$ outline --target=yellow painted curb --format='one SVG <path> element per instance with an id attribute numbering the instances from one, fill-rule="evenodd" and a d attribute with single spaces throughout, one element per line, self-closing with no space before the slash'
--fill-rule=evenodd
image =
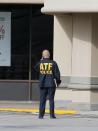
<path id="1" fill-rule="evenodd" d="M 10 108 L 0 108 L 0 111 L 4 111 L 13 112 L 19 112 L 32 113 L 39 113 L 39 110 L 37 109 L 24 109 Z M 55 114 L 60 115 L 74 115 L 78 113 L 78 111 L 74 110 L 68 110 L 56 109 L 55 112 Z M 49 113 L 49 110 L 47 109 L 44 111 L 47 113 Z"/>

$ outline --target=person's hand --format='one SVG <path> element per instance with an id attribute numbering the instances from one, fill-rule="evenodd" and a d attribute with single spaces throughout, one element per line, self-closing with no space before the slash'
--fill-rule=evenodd
<path id="1" fill-rule="evenodd" d="M 61 80 L 57 80 L 57 86 L 61 84 Z"/>

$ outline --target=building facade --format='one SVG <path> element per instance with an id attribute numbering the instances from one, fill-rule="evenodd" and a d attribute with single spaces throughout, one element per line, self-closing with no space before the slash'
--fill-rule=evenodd
<path id="1" fill-rule="evenodd" d="M 63 83 L 61 83 L 69 89 L 69 90 L 62 91 L 65 95 L 64 94 L 64 99 L 73 101 L 72 102 L 72 103 L 68 105 L 78 108 L 80 107 L 83 109 L 89 109 L 96 110 L 98 106 L 98 71 L 97 66 L 98 68 L 98 62 L 97 58 L 98 54 L 98 46 L 97 48 L 98 42 L 97 32 L 98 30 L 98 22 L 97 24 L 98 17 L 98 13 L 97 15 L 98 10 L 97 1 L 95 0 L 63 0 L 59 1 L 53 0 L 45 0 L 44 7 L 43 9 L 42 7 L 42 12 L 48 13 L 54 15 L 54 57 L 58 62 L 60 66 L 62 77 Z"/>
<path id="2" fill-rule="evenodd" d="M 98 29 L 98 21 L 97 23 L 98 17 L 98 4 L 97 0 L 63 0 L 59 1 L 55 0 L 28 0 L 30 1 L 24 0 L 19 0 L 19 2 L 14 0 L 13 1 L 9 0 L 0 0 L 2 4 L 0 5 L 1 7 L 3 3 L 3 7 L 2 9 L 4 12 L 4 6 L 8 4 L 9 2 L 11 7 L 12 5 L 10 4 L 17 4 L 13 6 L 21 6 L 20 8 L 25 5 L 25 6 L 29 5 L 28 6 L 32 5 L 32 7 L 28 7 L 30 11 L 29 10 L 30 15 L 29 20 L 30 20 L 28 26 L 30 27 L 27 29 L 32 29 L 28 31 L 29 35 L 27 39 L 29 42 L 29 50 L 29 58 L 33 57 L 33 55 L 37 53 L 35 51 L 36 47 L 39 47 L 38 53 L 39 51 L 40 53 L 43 48 L 40 47 L 45 47 L 50 49 L 53 54 L 54 61 L 55 59 L 59 65 L 61 73 L 62 79 L 62 83 L 58 89 L 57 90 L 55 99 L 58 101 L 68 101 L 68 107 L 76 108 L 89 109 L 96 110 L 98 107 L 98 67 L 98 58 L 97 60 L 98 54 L 98 39 L 97 35 Z M 29 96 L 29 99 L 26 98 L 26 100 L 33 100 L 37 98 L 33 97 L 33 92 L 35 95 L 36 91 L 37 81 L 34 81 L 35 78 L 33 78 L 31 69 L 32 61 L 34 59 L 31 59 L 28 64 L 29 72 L 27 70 L 28 76 L 28 80 L 17 80 L 17 78 L 14 79 L 16 80 L 5 80 L 1 80 L 0 87 L 1 88 L 3 83 L 3 90 L 6 86 L 6 83 L 10 85 L 11 89 L 9 90 L 13 90 L 13 85 L 17 85 L 18 88 L 15 87 L 15 89 L 20 89 L 17 91 L 23 91 L 20 84 L 22 84 L 22 87 L 27 87 L 23 90 L 25 91 L 24 96 Z M 35 43 L 35 39 L 36 37 L 42 40 L 43 39 L 37 36 L 41 35 L 43 31 L 42 32 L 38 31 L 38 32 L 34 31 L 32 34 L 33 27 L 34 26 L 35 28 L 35 25 L 38 27 L 43 25 L 43 30 L 45 25 L 46 25 L 44 36 L 49 29 L 50 33 L 45 36 L 42 41 L 41 43 L 37 41 L 34 45 L 31 43 Z M 42 20 L 42 23 L 38 25 L 39 26 L 36 25 L 36 19 L 34 22 L 32 19 L 32 15 L 35 19 L 36 15 L 44 17 L 43 21 L 39 16 L 38 21 Z M 48 45 L 42 45 L 40 44 L 48 41 Z M 42 11 L 39 13 L 35 13 L 38 8 Z M 34 11 L 34 17 L 32 14 L 32 11 Z M 14 13 L 14 9 L 12 9 L 13 11 L 13 15 Z M 45 37 L 47 41 L 44 41 Z M 27 91 L 29 93 L 25 94 Z M 34 52 L 33 54 L 31 53 L 30 52 Z M 14 29 L 14 25 L 13 23 L 13 27 Z M 24 19 L 27 20 L 28 18 Z M 38 55 L 37 60 L 39 57 Z M 43 12 L 44 16 L 42 14 Z M 40 30 L 40 28 L 37 29 Z M 21 97 L 21 92 L 20 95 Z"/>
<path id="3" fill-rule="evenodd" d="M 41 13 L 41 8 L 45 5 L 40 1 L 33 1 L 29 1 L 29 3 L 25 1 L 6 1 L 2 3 L 2 1 L 0 1 L 1 2 L 0 7 L 0 100 L 16 100 L 23 101 L 38 100 L 39 94 L 37 96 L 38 90 L 38 76 L 34 71 L 34 66 L 41 58 L 41 51 L 47 48 L 49 49 L 51 53 L 51 57 L 52 57 L 53 47 L 53 16 L 47 15 Z"/>

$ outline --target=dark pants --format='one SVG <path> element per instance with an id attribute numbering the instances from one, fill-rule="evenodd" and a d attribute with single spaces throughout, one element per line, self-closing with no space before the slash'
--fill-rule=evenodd
<path id="1" fill-rule="evenodd" d="M 51 88 L 46 88 L 40 89 L 40 103 L 39 112 L 39 116 L 44 116 L 45 112 L 45 109 L 47 97 L 47 95 L 49 99 L 50 111 L 50 116 L 53 116 L 54 114 L 54 97 L 56 88 L 54 87 L 49 87 Z"/>

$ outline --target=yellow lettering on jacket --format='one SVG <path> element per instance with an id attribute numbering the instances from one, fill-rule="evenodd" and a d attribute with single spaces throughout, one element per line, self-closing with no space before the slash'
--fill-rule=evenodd
<path id="1" fill-rule="evenodd" d="M 51 63 L 40 63 L 40 73 L 43 74 L 52 74 L 52 70 L 53 64 Z"/>
<path id="2" fill-rule="evenodd" d="M 47 70 L 48 66 L 48 63 L 44 63 L 44 70 Z"/>
<path id="3" fill-rule="evenodd" d="M 42 62 L 40 65 L 40 71 L 43 70 L 44 70 L 44 66 Z"/>
<path id="4" fill-rule="evenodd" d="M 49 71 L 52 70 L 52 63 L 49 63 L 48 68 Z"/>

